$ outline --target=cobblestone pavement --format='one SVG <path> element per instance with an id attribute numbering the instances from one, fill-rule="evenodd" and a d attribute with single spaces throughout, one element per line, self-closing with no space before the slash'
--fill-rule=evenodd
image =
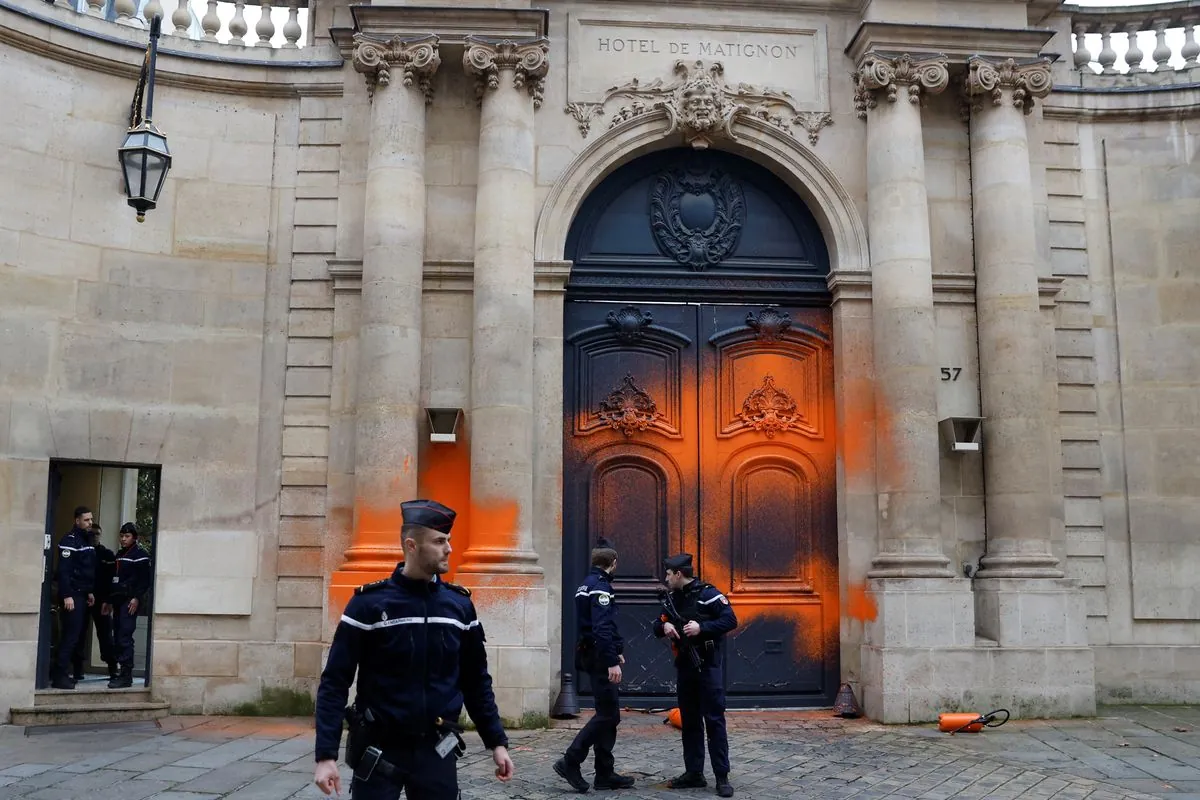
<path id="1" fill-rule="evenodd" d="M 1121 707 L 1103 709 L 1095 720 L 1017 721 L 977 734 L 942 735 L 932 726 L 884 726 L 866 721 L 833 719 L 828 712 L 730 712 L 733 782 L 740 797 L 789 798 L 965 798 L 1106 800 L 1112 798 L 1200 798 L 1200 707 Z M 312 729 L 308 720 L 181 716 L 150 723 L 58 729 L 28 729 L 0 726 L 0 798 L 115 800 L 275 800 L 322 797 L 312 784 Z M 459 763 L 463 799 L 504 798 L 531 800 L 571 796 L 551 767 L 580 724 L 575 721 L 549 730 L 511 733 L 518 776 L 505 786 L 492 779 L 490 757 L 472 734 L 469 754 Z M 605 798 L 696 798 L 714 796 L 712 786 L 706 790 L 667 791 L 662 782 L 682 770 L 678 730 L 662 724 L 662 715 L 626 712 L 617 745 L 618 767 L 638 780 L 633 790 L 593 793 Z"/>

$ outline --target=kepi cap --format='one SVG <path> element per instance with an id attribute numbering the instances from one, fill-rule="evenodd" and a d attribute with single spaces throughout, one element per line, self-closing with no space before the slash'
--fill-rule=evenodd
<path id="1" fill-rule="evenodd" d="M 403 523 L 407 525 L 420 525 L 444 533 L 450 533 L 457 513 L 449 508 L 435 501 L 426 499 L 419 499 L 401 503 Z"/>
<path id="2" fill-rule="evenodd" d="M 663 565 L 667 569 L 677 571 L 684 569 L 692 568 L 693 564 L 693 556 L 688 553 L 682 553 L 664 559 Z"/>

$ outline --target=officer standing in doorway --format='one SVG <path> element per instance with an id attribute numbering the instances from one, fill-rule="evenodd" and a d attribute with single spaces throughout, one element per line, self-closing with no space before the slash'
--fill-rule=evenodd
<path id="1" fill-rule="evenodd" d="M 341 793 L 337 761 L 349 689 L 357 673 L 357 697 L 349 713 L 350 728 L 345 761 L 355 771 L 349 792 L 355 800 L 397 800 L 403 790 L 408 800 L 455 800 L 458 796 L 456 759 L 465 752 L 458 720 L 464 704 L 486 747 L 491 749 L 497 778 L 506 783 L 514 773 L 487 666 L 484 632 L 467 589 L 439 579 L 449 570 L 450 535 L 456 512 L 432 500 L 415 500 L 401 504 L 404 558 L 389 578 L 358 587 L 341 616 L 317 692 L 314 781 L 324 794 Z"/>
<path id="2" fill-rule="evenodd" d="M 60 539 L 57 570 L 58 593 L 64 616 L 61 635 L 56 656 L 51 685 L 54 689 L 74 689 L 72 662 L 84 629 L 88 608 L 94 605 L 95 554 L 87 534 L 93 523 L 93 512 L 85 506 L 78 506 L 74 512 L 74 524 L 71 530 Z"/>
<path id="3" fill-rule="evenodd" d="M 731 798 L 735 792 L 728 779 L 730 765 L 725 717 L 725 689 L 723 669 L 723 637 L 736 628 L 738 623 L 728 599 L 713 586 L 694 577 L 692 555 L 683 553 L 664 560 L 666 582 L 670 592 L 663 605 L 670 603 L 677 615 L 665 613 L 654 623 L 655 636 L 668 637 L 676 643 L 677 694 L 681 719 L 685 772 L 667 783 L 670 789 L 700 788 L 708 786 L 703 772 L 705 733 L 716 782 L 717 795 Z"/>
<path id="4" fill-rule="evenodd" d="M 621 789 L 633 786 L 635 782 L 632 777 L 616 773 L 613 753 L 620 717 L 618 684 L 622 681 L 623 641 L 616 623 L 617 604 L 611 581 L 617 565 L 617 552 L 606 539 L 600 538 L 591 554 L 592 568 L 582 584 L 577 588 L 574 599 L 579 631 L 576 649 L 576 669 L 589 674 L 595 703 L 595 714 L 577 735 L 562 757 L 553 766 L 554 771 L 580 793 L 588 792 L 588 783 L 582 776 L 580 768 L 590 749 L 594 751 L 595 778 L 592 785 L 597 789 Z"/>
<path id="5" fill-rule="evenodd" d="M 94 522 L 89 532 L 89 541 L 95 552 L 95 575 L 93 585 L 94 602 L 88 611 L 95 631 L 101 657 L 108 667 L 110 681 L 117 677 L 117 660 L 115 652 L 112 619 L 112 610 L 108 600 L 115 568 L 115 554 L 101 543 L 102 527 Z M 79 639 L 74 655 L 74 680 L 78 682 L 84 679 L 84 661 L 88 635 L 85 618 L 85 628 Z"/>
<path id="6" fill-rule="evenodd" d="M 144 609 L 146 596 L 151 587 L 151 563 L 150 556 L 137 540 L 138 531 L 133 522 L 126 522 L 120 529 L 119 550 L 116 554 L 114 575 L 111 579 L 109 599 L 113 609 L 113 623 L 118 673 L 108 684 L 108 689 L 131 688 L 134 657 L 134 635 L 138 613 Z"/>

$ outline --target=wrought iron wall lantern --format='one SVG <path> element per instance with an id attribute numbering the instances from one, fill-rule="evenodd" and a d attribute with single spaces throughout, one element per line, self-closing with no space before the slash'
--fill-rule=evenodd
<path id="1" fill-rule="evenodd" d="M 146 211 L 155 208 L 172 160 L 166 137 L 152 122 L 154 82 L 158 39 L 161 31 L 161 16 L 155 15 L 151 20 L 149 41 L 130 111 L 129 127 L 123 144 L 118 150 L 128 204 L 137 211 L 137 222 L 144 222 Z"/>

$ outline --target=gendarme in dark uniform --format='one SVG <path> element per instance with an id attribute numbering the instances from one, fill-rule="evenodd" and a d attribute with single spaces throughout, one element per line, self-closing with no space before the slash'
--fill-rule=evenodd
<path id="1" fill-rule="evenodd" d="M 350 792 L 356 800 L 397 799 L 403 789 L 408 800 L 454 800 L 458 795 L 456 760 L 463 751 L 457 722 L 464 705 L 497 766 L 497 777 L 506 781 L 513 773 L 507 750 L 508 741 L 500 719 L 487 666 L 484 632 L 467 589 L 439 579 L 448 570 L 449 536 L 456 512 L 434 501 L 419 500 L 402 503 L 404 560 L 388 579 L 359 587 L 346 607 L 336 630 L 318 691 L 316 704 L 315 781 L 326 794 L 339 789 L 336 766 L 349 689 L 357 673 L 357 695 L 351 714 L 351 738 L 347 745 L 347 763 L 356 769 Z"/>
<path id="2" fill-rule="evenodd" d="M 726 700 L 723 669 L 724 637 L 738 626 L 737 620 L 726 596 L 713 586 L 694 577 L 692 555 L 684 553 L 666 559 L 664 563 L 671 601 L 686 627 L 695 622 L 694 632 L 678 630 L 665 613 L 654 623 L 654 634 L 659 637 L 670 635 L 669 624 L 682 638 L 676 646 L 677 694 L 681 719 L 685 772 L 669 782 L 669 788 L 699 788 L 707 785 L 703 770 L 706 733 L 718 796 L 731 797 L 735 793 L 727 777 L 730 767 L 725 718 Z M 699 654 L 700 668 L 696 669 L 684 645 L 692 647 Z"/>
<path id="3" fill-rule="evenodd" d="M 617 565 L 617 553 L 609 541 L 601 537 L 591 555 L 591 570 L 575 592 L 574 600 L 578 629 L 575 663 L 576 669 L 589 675 L 596 713 L 576 736 L 562 758 L 553 765 L 553 769 L 579 793 L 587 793 L 588 785 L 580 769 L 590 750 L 594 753 L 595 775 L 593 785 L 598 789 L 623 789 L 634 785 L 634 778 L 616 773 L 613 751 L 620 719 L 619 689 L 622 673 L 624 642 L 617 625 L 617 602 L 611 579 Z"/>
<path id="4" fill-rule="evenodd" d="M 74 689 L 72 662 L 80 638 L 84 630 L 89 605 L 94 602 L 93 590 L 96 571 L 95 552 L 88 536 L 94 514 L 83 506 L 75 509 L 73 528 L 63 536 L 58 545 L 57 581 L 59 598 L 62 605 L 63 620 L 51 686 L 57 689 Z"/>

